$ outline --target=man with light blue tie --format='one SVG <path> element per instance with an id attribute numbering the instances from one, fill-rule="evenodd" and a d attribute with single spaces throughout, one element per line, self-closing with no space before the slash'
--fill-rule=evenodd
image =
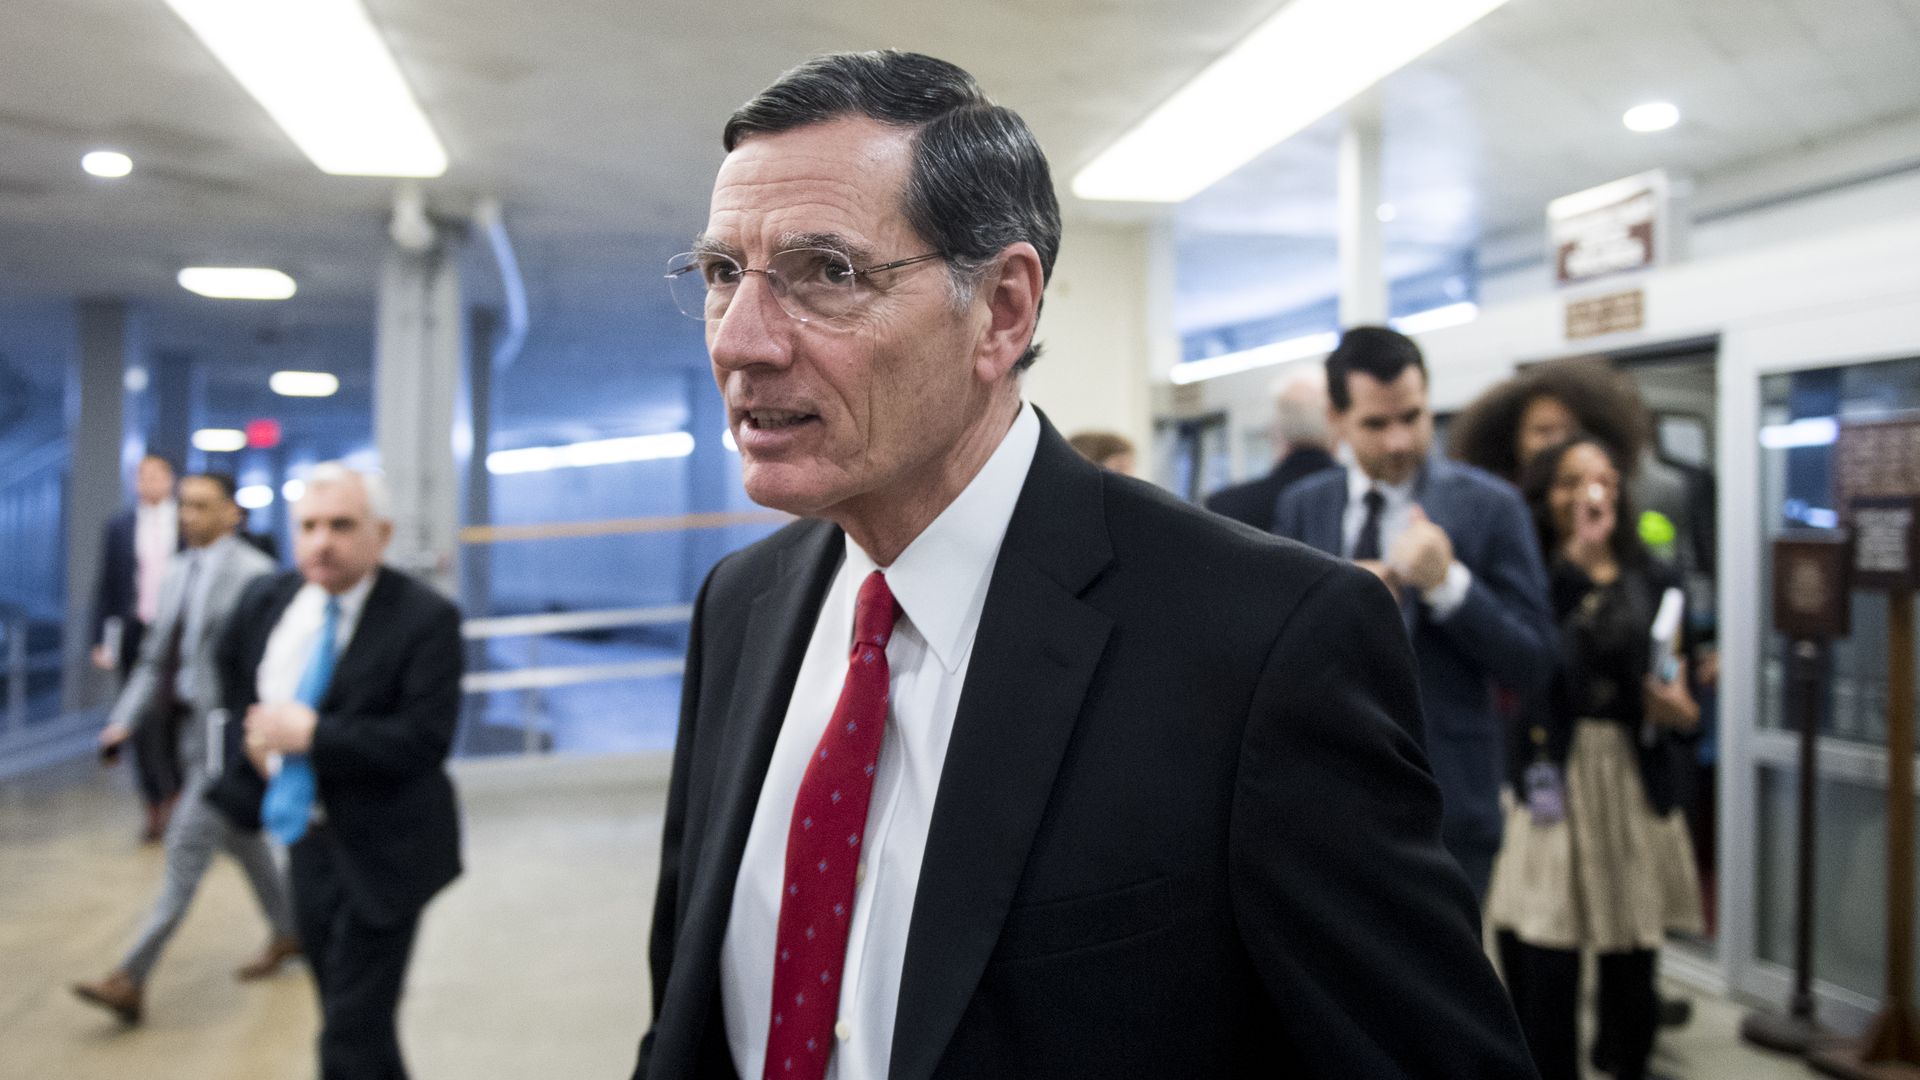
<path id="1" fill-rule="evenodd" d="M 239 825 L 264 828 L 289 847 L 295 911 L 323 1012 L 319 1054 L 323 1080 L 383 1080 L 406 1077 L 394 1020 L 419 917 L 428 900 L 460 873 L 458 810 L 444 765 L 456 728 L 463 665 L 458 610 L 428 586 L 379 564 L 392 532 L 387 495 L 378 478 L 331 463 L 315 468 L 294 511 L 297 572 L 263 580 L 244 596 L 222 650 L 229 711 L 245 725 L 230 725 L 228 755 L 253 767 L 230 767 L 209 798 Z"/>

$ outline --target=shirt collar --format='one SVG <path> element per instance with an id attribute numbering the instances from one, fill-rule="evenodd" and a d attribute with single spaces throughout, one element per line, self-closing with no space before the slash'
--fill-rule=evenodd
<path id="1" fill-rule="evenodd" d="M 1348 465 L 1347 469 L 1349 502 L 1360 502 L 1369 489 L 1378 489 L 1385 497 L 1388 503 L 1396 505 L 1411 500 L 1419 475 L 1397 485 L 1388 484 L 1374 479 L 1356 462 Z"/>
<path id="2" fill-rule="evenodd" d="M 948 672 L 956 671 L 978 620 L 989 578 L 1035 453 L 1041 430 L 1034 408 L 1023 402 L 1015 421 L 990 458 L 963 491 L 908 546 L 890 567 L 880 568 L 855 542 L 845 541 L 846 565 L 856 583 L 875 569 L 884 569 L 889 589 L 934 656 Z"/>
<path id="3" fill-rule="evenodd" d="M 377 567 L 354 586 L 338 596 L 340 603 L 340 620 L 347 625 L 355 625 L 381 569 Z M 309 596 L 317 608 L 323 610 L 329 594 L 319 585 L 309 582 L 303 586 L 302 592 Z"/>

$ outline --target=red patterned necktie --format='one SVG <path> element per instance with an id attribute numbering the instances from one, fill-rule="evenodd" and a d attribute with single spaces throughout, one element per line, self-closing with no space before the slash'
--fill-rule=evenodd
<path id="1" fill-rule="evenodd" d="M 833 1049 L 843 970 L 867 815 L 888 711 L 889 670 L 885 652 L 899 608 L 880 571 L 874 571 L 863 581 L 856 603 L 853 641 L 846 680 L 828 726 L 810 760 L 796 797 L 787 841 L 784 886 L 778 922 L 771 1013 L 764 1076 L 776 1080 L 821 1080 Z"/>

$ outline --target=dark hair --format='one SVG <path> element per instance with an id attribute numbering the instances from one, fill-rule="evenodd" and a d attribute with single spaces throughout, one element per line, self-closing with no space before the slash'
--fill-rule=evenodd
<path id="1" fill-rule="evenodd" d="M 1418 369 L 1425 380 L 1426 370 L 1422 356 L 1416 344 L 1407 336 L 1383 326 L 1356 326 L 1345 331 L 1325 362 L 1329 400 L 1335 412 L 1345 413 L 1351 406 L 1352 401 L 1348 379 L 1349 374 L 1359 371 L 1385 384 L 1394 381 L 1409 367 Z"/>
<path id="2" fill-rule="evenodd" d="M 1639 538 L 1637 516 L 1634 512 L 1620 460 L 1606 442 L 1594 436 L 1582 434 L 1542 451 L 1527 463 L 1520 478 L 1520 489 L 1532 514 L 1542 554 L 1550 563 L 1561 546 L 1551 504 L 1551 495 L 1561 463 L 1568 453 L 1579 446 L 1590 446 L 1599 450 L 1622 476 L 1615 498 L 1616 521 L 1608 540 L 1609 549 L 1622 566 L 1638 565 L 1647 553 Z"/>
<path id="3" fill-rule="evenodd" d="M 1581 433 L 1591 435 L 1603 443 L 1626 479 L 1635 474 L 1652 422 L 1632 380 L 1601 358 L 1571 358 L 1535 365 L 1485 391 L 1453 420 L 1448 439 L 1451 456 L 1503 477 L 1516 480 L 1522 471 L 1516 444 L 1522 419 L 1529 405 L 1543 398 L 1555 399 L 1572 414 Z"/>
<path id="4" fill-rule="evenodd" d="M 188 474 L 181 480 L 201 480 L 209 482 L 218 487 L 227 501 L 235 502 L 237 498 L 237 483 L 231 474 L 213 471 L 203 471 Z"/>
<path id="5" fill-rule="evenodd" d="M 903 214 L 913 229 L 945 258 L 959 295 L 969 295 L 980 271 L 1010 244 L 1026 240 L 1037 249 L 1045 281 L 1049 280 L 1061 238 L 1060 214 L 1046 159 L 1025 121 L 1014 111 L 992 104 L 969 73 L 950 63 L 920 54 L 891 50 L 818 56 L 794 68 L 735 112 L 725 126 L 722 143 L 729 153 L 752 134 L 777 133 L 850 115 L 913 129 L 911 169 L 904 194 Z M 1014 369 L 1022 372 L 1037 359 L 1041 346 L 1031 341 Z"/>

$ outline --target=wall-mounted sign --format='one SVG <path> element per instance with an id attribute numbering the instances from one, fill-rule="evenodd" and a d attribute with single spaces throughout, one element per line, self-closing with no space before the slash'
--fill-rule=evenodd
<path id="1" fill-rule="evenodd" d="M 1572 340 L 1643 329 L 1645 323 L 1645 301 L 1643 289 L 1625 291 L 1566 301 L 1565 337 Z"/>
<path id="2" fill-rule="evenodd" d="M 1920 413 L 1895 418 L 1870 421 L 1845 421 L 1839 424 L 1832 465 L 1837 505 L 1843 508 L 1864 497 L 1920 496 Z"/>
<path id="3" fill-rule="evenodd" d="M 1552 200 L 1548 205 L 1548 227 L 1557 283 L 1565 287 L 1608 275 L 1649 268 L 1664 260 L 1669 237 L 1670 184 L 1664 170 L 1650 171 Z"/>
<path id="4" fill-rule="evenodd" d="M 1849 515 L 1854 541 L 1854 583 L 1860 588 L 1906 590 L 1920 588 L 1920 566 L 1916 566 L 1916 549 L 1920 547 L 1920 499 L 1912 497 L 1865 497 L 1852 500 Z"/>
<path id="5" fill-rule="evenodd" d="M 1773 541 L 1773 626 L 1780 632 L 1794 638 L 1837 638 L 1847 636 L 1850 630 L 1850 592 L 1851 546 L 1845 534 L 1815 532 L 1786 535 Z"/>

